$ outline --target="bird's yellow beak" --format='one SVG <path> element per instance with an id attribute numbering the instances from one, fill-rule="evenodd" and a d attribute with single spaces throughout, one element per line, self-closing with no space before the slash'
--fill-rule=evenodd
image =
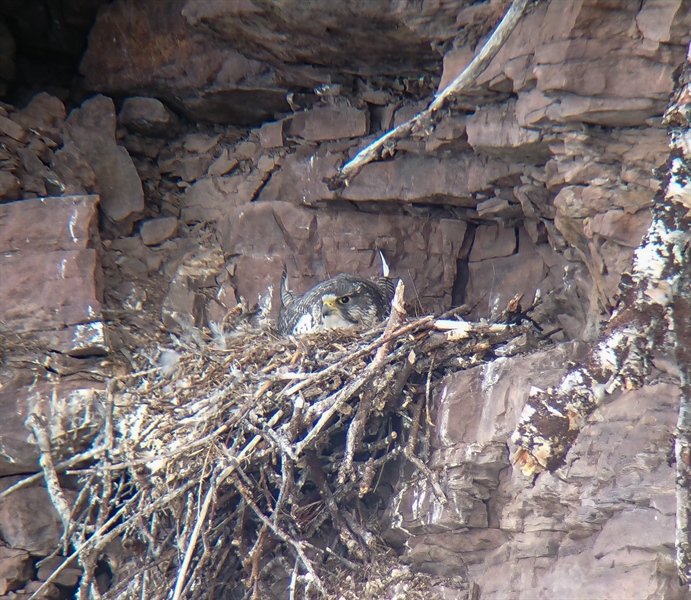
<path id="1" fill-rule="evenodd" d="M 336 305 L 337 300 L 335 296 L 328 295 L 322 298 L 322 316 L 328 316 L 338 312 L 337 303 Z"/>

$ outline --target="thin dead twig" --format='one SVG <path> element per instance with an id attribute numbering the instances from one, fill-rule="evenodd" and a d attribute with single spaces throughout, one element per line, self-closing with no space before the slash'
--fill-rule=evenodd
<path id="1" fill-rule="evenodd" d="M 105 446 L 100 446 L 84 452 L 83 452 L 68 459 L 60 462 L 54 465 L 54 470 L 58 473 L 67 470 L 80 463 L 95 459 L 102 455 L 106 450 Z M 26 487 L 45 478 L 42 472 L 27 477 L 19 481 L 0 493 L 0 499 L 3 499 L 19 489 Z"/>
<path id="2" fill-rule="evenodd" d="M 353 476 L 353 463 L 354 455 L 362 441 L 366 424 L 376 391 L 371 389 L 364 394 L 359 403 L 355 415 L 348 428 L 346 439 L 344 459 L 339 470 L 338 481 L 342 484 L 349 478 Z M 390 315 L 383 336 L 387 337 L 399 327 L 406 315 L 403 303 L 404 283 L 399 279 L 395 292 Z M 379 347 L 370 366 L 372 372 L 378 369 L 390 352 L 391 340 Z"/>
<path id="3" fill-rule="evenodd" d="M 249 481 L 241 468 L 237 468 L 237 471 L 245 482 L 235 481 L 235 486 L 242 495 L 244 500 L 262 522 L 271 529 L 276 536 L 288 545 L 293 547 L 303 565 L 309 573 L 316 587 L 322 595 L 326 595 L 326 591 L 311 562 L 305 554 L 300 542 L 294 539 L 280 528 L 272 523 L 259 508 L 251 497 L 250 490 L 246 486 Z"/>
<path id="4" fill-rule="evenodd" d="M 415 132 L 428 130 L 442 118 L 443 112 L 457 95 L 471 86 L 480 74 L 486 70 L 522 17 L 530 0 L 514 0 L 511 6 L 490 37 L 479 52 L 470 63 L 444 90 L 426 109 L 408 121 L 401 124 L 363 149 L 352 159 L 342 167 L 339 174 L 328 182 L 330 189 L 336 189 L 352 180 L 366 164 L 381 158 L 384 151 L 390 151 L 397 141 L 403 140 Z"/>
<path id="5" fill-rule="evenodd" d="M 68 531 L 70 523 L 70 509 L 65 497 L 55 469 L 52 457 L 50 438 L 44 418 L 40 415 L 33 413 L 27 419 L 26 424 L 33 432 L 36 439 L 40 454 L 39 463 L 43 470 L 47 490 L 52 503 L 59 515 L 63 526 L 63 531 Z"/>

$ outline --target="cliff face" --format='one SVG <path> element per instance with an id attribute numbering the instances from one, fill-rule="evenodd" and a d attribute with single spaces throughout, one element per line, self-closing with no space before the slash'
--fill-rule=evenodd
<path id="1" fill-rule="evenodd" d="M 555 345 L 530 355 L 497 360 L 441 379 L 432 397 L 433 439 L 428 465 L 438 473 L 450 502 L 442 507 L 424 482 L 403 482 L 386 509 L 385 537 L 413 567 L 437 575 L 465 575 L 477 584 L 480 598 L 685 598 L 674 571 L 674 474 L 669 462 L 679 392 L 674 368 L 662 354 L 648 383 L 595 410 L 561 469 L 529 481 L 511 470 L 507 444 L 532 386 L 546 388 L 583 357 L 583 343 L 593 339 L 650 220 L 650 210 L 669 151 L 661 118 L 673 87 L 673 73 L 686 60 L 691 31 L 691 2 L 684 0 L 583 0 L 542 2 L 525 17 L 477 83 L 435 128 L 399 143 L 388 159 L 367 165 L 346 188 L 331 190 L 325 180 L 367 143 L 416 114 L 466 66 L 506 9 L 507 2 L 347 0 L 336 3 L 190 0 L 120 1 L 100 5 L 80 67 L 80 84 L 68 93 L 39 94 L 26 106 L 0 104 L 0 201 L 22 200 L 0 206 L 0 322 L 7 340 L 18 333 L 29 346 L 6 342 L 0 405 L 12 418 L 1 423 L 0 479 L 37 470 L 35 441 L 21 427 L 31 407 L 47 405 L 58 379 L 62 409 L 48 417 L 55 445 L 66 456 L 88 443 L 103 422 L 103 407 L 96 403 L 82 415 L 80 402 L 103 391 L 92 375 L 121 371 L 93 356 L 137 351 L 165 328 L 216 323 L 242 298 L 274 303 L 284 264 L 297 293 L 338 272 L 378 275 L 377 247 L 404 283 L 411 312 L 438 312 L 466 302 L 471 318 L 490 317 L 517 294 L 544 298 L 532 316 L 549 333 Z M 0 535 L 8 546 L 45 555 L 61 529 L 47 498 L 38 509 L 16 494 L 0 499 Z M 0 75 L 10 91 L 27 45 L 25 19 L 1 9 Z M 46 515 L 46 528 L 13 527 L 28 510 Z M 101 2 L 85 3 L 78 29 Z M 5 590 L 24 586 L 30 567 Z M 33 559 L 21 553 L 10 560 L 26 567 Z M 79 10 L 64 1 L 62 17 Z M 46 46 L 65 42 L 47 35 Z"/>

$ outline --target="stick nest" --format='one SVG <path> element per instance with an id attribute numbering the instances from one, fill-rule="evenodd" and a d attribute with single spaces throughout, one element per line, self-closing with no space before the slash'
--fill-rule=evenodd
<path id="1" fill-rule="evenodd" d="M 408 319 L 402 308 L 402 285 L 397 291 L 389 321 L 367 332 L 335 330 L 280 340 L 269 326 L 251 326 L 245 308 L 237 308 L 208 336 L 190 327 L 167 348 L 154 347 L 138 355 L 141 371 L 109 381 L 105 427 L 88 455 L 89 465 L 69 472 L 79 475 L 80 493 L 72 507 L 66 510 L 52 464 L 42 462 L 50 494 L 65 523 L 64 551 L 83 567 L 79 598 L 230 598 L 234 599 L 309 598 L 355 598 L 346 590 L 369 571 L 362 566 L 388 563 L 389 582 L 399 581 L 402 571 L 390 568 L 397 558 L 380 537 L 383 511 L 394 487 L 381 485 L 406 466 L 427 479 L 441 503 L 445 501 L 443 486 L 426 466 L 433 430 L 431 410 L 433 383 L 447 373 L 485 362 L 497 355 L 515 354 L 534 346 L 536 327 L 520 312 L 519 299 L 512 301 L 498 323 L 468 323 L 457 318 L 458 309 L 438 318 Z M 99 589 L 97 575 L 106 562 L 115 575 L 109 589 Z M 377 590 L 376 598 L 387 597 L 386 581 L 359 588 L 358 599 L 368 598 L 366 589 Z M 404 586 L 410 598 L 426 576 Z M 465 584 L 455 581 L 459 593 Z"/>

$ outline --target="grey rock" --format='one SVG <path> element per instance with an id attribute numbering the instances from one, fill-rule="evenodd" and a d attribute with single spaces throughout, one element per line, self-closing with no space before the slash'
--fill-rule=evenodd
<path id="1" fill-rule="evenodd" d="M 148 97 L 131 97 L 124 100 L 118 116 L 118 121 L 129 130 L 145 135 L 153 136 L 172 137 L 176 133 L 178 125 L 178 119 L 165 105 L 156 98 Z"/>
<path id="2" fill-rule="evenodd" d="M 178 220 L 174 217 L 166 217 L 162 218 L 144 221 L 141 226 L 140 235 L 143 242 L 146 246 L 156 246 L 176 235 L 178 227 Z"/>
<path id="3" fill-rule="evenodd" d="M 101 210 L 118 232 L 127 233 L 131 232 L 134 221 L 142 214 L 144 207 L 144 197 L 141 182 L 131 158 L 126 149 L 116 143 L 115 134 L 116 123 L 114 106 L 111 99 L 100 95 L 85 101 L 81 107 L 72 111 L 66 122 L 66 133 L 93 170 L 101 198 Z"/>
<path id="4" fill-rule="evenodd" d="M 23 550 L 32 554 L 47 555 L 57 548 L 62 534 L 62 524 L 58 515 L 51 502 L 45 487 L 37 485 L 22 488 L 15 491 L 0 500 L 0 536 L 11 548 Z M 2 477 L 0 481 L 0 490 L 4 491 L 21 477 Z M 73 500 L 77 495 L 65 489 L 66 496 Z"/>

